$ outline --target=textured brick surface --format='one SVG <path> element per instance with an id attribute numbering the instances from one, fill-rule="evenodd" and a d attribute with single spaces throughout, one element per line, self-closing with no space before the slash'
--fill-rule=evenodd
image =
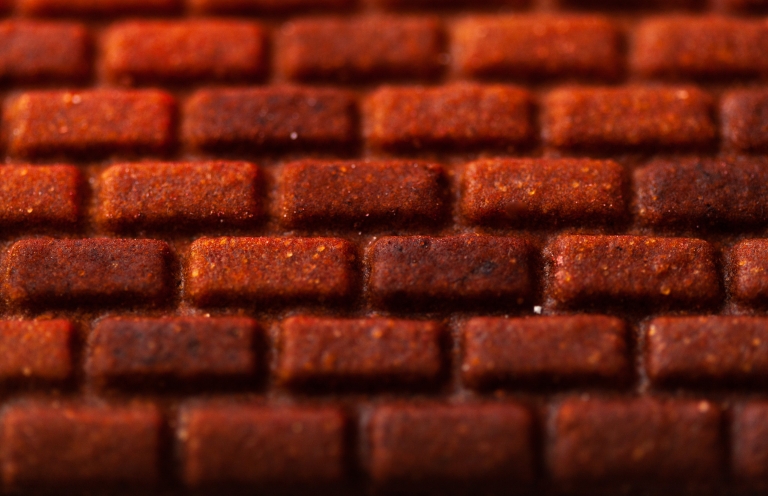
<path id="1" fill-rule="evenodd" d="M 764 401 L 750 401 L 736 406 L 733 413 L 732 428 L 730 433 L 732 440 L 731 453 L 733 474 L 740 480 L 768 480 L 768 419 L 768 404 Z"/>
<path id="2" fill-rule="evenodd" d="M 722 134 L 724 143 L 729 148 L 740 151 L 765 151 L 768 147 L 768 96 L 768 92 L 761 90 L 736 90 L 725 94 L 722 100 L 721 109 Z"/>
<path id="3" fill-rule="evenodd" d="M 35 321 L 0 321 L 0 353 L 3 357 L 0 367 L 0 377 L 6 381 L 21 380 L 34 380 L 61 381 L 69 378 L 73 370 L 72 346 L 73 342 L 73 328 L 71 322 L 64 320 L 37 320 Z"/>
<path id="4" fill-rule="evenodd" d="M 0 21 L 0 80 L 29 81 L 38 81 L 48 79 L 57 79 L 63 81 L 81 80 L 90 70 L 89 54 L 90 50 L 90 42 L 88 33 L 85 27 L 78 23 L 63 23 L 20 21 Z"/>
<path id="5" fill-rule="evenodd" d="M 731 277 L 730 286 L 730 292 L 737 301 L 745 304 L 759 307 L 765 305 L 768 300 L 768 279 L 766 275 L 768 271 L 768 240 L 758 239 L 747 239 L 735 245 L 732 249 L 730 255 L 730 263 L 728 269 Z"/>
<path id="6" fill-rule="evenodd" d="M 0 225 L 9 228 L 33 227 L 64 228 L 72 227 L 78 220 L 80 212 L 82 177 L 77 168 L 70 166 L 35 167 L 31 166 L 10 166 L 0 168 Z"/>

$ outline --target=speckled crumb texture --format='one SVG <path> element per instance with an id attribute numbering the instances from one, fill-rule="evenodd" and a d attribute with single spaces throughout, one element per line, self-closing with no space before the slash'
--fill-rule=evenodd
<path id="1" fill-rule="evenodd" d="M 768 489 L 768 0 L 0 0 L 0 404 L 0 495 L 326 495 L 757 496 Z"/>

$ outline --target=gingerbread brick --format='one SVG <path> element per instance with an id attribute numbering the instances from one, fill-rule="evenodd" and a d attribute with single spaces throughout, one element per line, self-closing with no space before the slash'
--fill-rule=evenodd
<path id="1" fill-rule="evenodd" d="M 452 52 L 455 70 L 462 75 L 477 77 L 504 78 L 580 77 L 587 78 L 615 79 L 623 70 L 623 59 L 620 32 L 610 20 L 601 16 L 583 16 L 521 15 L 470 17 L 458 21 L 452 31 Z"/>
<path id="2" fill-rule="evenodd" d="M 616 383 L 628 379 L 631 366 L 628 353 L 626 326 L 622 320 L 610 317 L 581 315 L 573 316 L 510 319 L 486 317 L 473 318 L 463 326 L 464 353 L 461 370 L 464 381 L 472 386 L 480 388 L 502 384 L 532 384 Z"/>
<path id="3" fill-rule="evenodd" d="M 370 453 L 370 475 L 376 483 L 448 482 L 471 481 L 483 483 L 504 481 L 525 484 L 531 482 L 534 472 L 533 434 L 531 414 L 524 408 L 514 403 L 488 403 L 484 404 L 445 405 L 437 404 L 412 405 L 398 404 L 378 406 L 373 412 L 369 421 Z"/>
<path id="4" fill-rule="evenodd" d="M 768 72 L 768 59 L 764 56 L 768 48 L 768 26 L 762 21 L 713 16 L 697 17 L 670 16 L 644 20 L 637 29 L 630 58 L 633 71 L 644 77 L 670 77 L 677 78 L 754 76 Z"/>
<path id="5" fill-rule="evenodd" d="M 723 142 L 725 147 L 732 150 L 744 152 L 758 152 L 768 150 L 768 91 L 762 90 L 734 90 L 725 94 L 722 99 L 720 114 Z"/>
<path id="6" fill-rule="evenodd" d="M 458 83 L 435 88 L 419 87 L 383 87 L 371 93 L 364 106 L 364 132 L 367 142 L 375 148 L 392 149 L 413 149 L 443 147 L 460 148 L 505 147 L 525 144 L 533 133 L 531 105 L 531 97 L 527 91 L 513 86 L 483 86 L 467 83 Z"/>
<path id="7" fill-rule="evenodd" d="M 284 303 L 330 303 L 342 301 L 350 297 L 357 285 L 356 254 L 354 246 L 346 240 L 335 238 L 241 238 L 225 237 L 199 239 L 192 244 L 186 269 L 185 296 L 197 306 L 219 305 L 225 303 L 254 303 L 261 302 Z"/>
<path id="8" fill-rule="evenodd" d="M 280 198 L 281 222 L 287 226 L 296 228 L 334 225 L 356 229 L 366 226 L 403 226 L 433 224 L 442 220 L 446 213 L 445 191 L 446 179 L 442 166 L 423 162 L 408 162 L 399 160 L 379 161 L 340 161 L 328 162 L 312 160 L 288 163 L 284 168 L 281 179 Z"/>
<path id="9" fill-rule="evenodd" d="M 243 146 L 256 151 L 264 149 L 294 147 L 337 148 L 352 144 L 357 139 L 356 103 L 351 94 L 342 90 L 290 87 L 279 86 L 266 88 L 199 90 L 186 103 L 182 132 L 185 142 L 197 149 L 218 149 Z"/>
<path id="10" fill-rule="evenodd" d="M 549 424 L 547 461 L 550 474 L 558 482 L 584 483 L 675 482 L 711 481 L 722 475 L 721 453 L 724 448 L 720 430 L 721 413 L 716 405 L 707 401 L 685 400 L 663 400 L 645 397 L 620 399 L 569 399 L 554 408 Z"/>
<path id="11" fill-rule="evenodd" d="M 91 405 L 50 402 L 19 402 L 7 408 L 2 418 L 2 471 L 4 483 L 11 488 L 35 486 L 60 489 L 76 486 L 142 486 L 153 485 L 159 480 L 160 434 L 162 419 L 157 409 L 148 405 L 136 404 L 128 406 Z"/>
<path id="12" fill-rule="evenodd" d="M 73 329 L 71 322 L 64 320 L 32 320 L 30 321 L 0 321 L 0 353 L 4 357 L 0 364 L 0 376 L 4 381 L 27 380 L 60 381 L 69 378 L 73 367 L 72 347 Z"/>
<path id="13" fill-rule="evenodd" d="M 634 236 L 612 236 L 565 235 L 555 238 L 545 252 L 550 265 L 549 295 L 560 305 L 567 307 L 619 304 L 657 305 L 665 307 L 695 307 L 713 304 L 721 297 L 720 279 L 716 263 L 717 257 L 715 249 L 706 241 L 688 238 L 669 238 Z"/>
<path id="14" fill-rule="evenodd" d="M 768 380 L 768 319 L 747 317 L 710 317 L 665 317 L 652 320 L 648 328 L 645 348 L 647 373 L 652 382 L 659 385 L 700 384 L 720 384 L 745 383 Z"/>
<path id="15" fill-rule="evenodd" d="M 762 239 L 748 239 L 735 244 L 730 253 L 730 262 L 728 268 L 730 279 L 730 292 L 736 301 L 748 306 L 761 307 L 768 303 L 768 279 L 766 275 L 768 271 L 768 240 Z"/>
<path id="16" fill-rule="evenodd" d="M 370 265 L 369 288 L 371 297 L 378 305 L 426 305 L 449 302 L 456 304 L 522 304 L 531 294 L 533 280 L 529 245 L 523 238 L 474 235 L 460 235 L 445 237 L 420 236 L 398 237 L 381 237 L 372 244 L 368 256 Z"/>
<path id="17" fill-rule="evenodd" d="M 95 218 L 98 224 L 108 230 L 120 232 L 141 229 L 207 228 L 251 225 L 262 212 L 261 198 L 262 176 L 256 165 L 244 162 L 219 162 L 163 163 L 144 162 L 112 166 L 102 173 L 98 193 L 99 209 Z"/>
<path id="18" fill-rule="evenodd" d="M 169 248 L 166 242 L 151 240 L 104 239 L 68 240 L 43 239 L 18 240 L 9 250 L 5 260 L 3 288 L 7 302 L 14 306 L 44 305 L 57 306 L 64 304 L 106 305 L 130 303 L 157 303 L 166 297 L 171 289 L 168 270 Z"/>
<path id="19" fill-rule="evenodd" d="M 7 122 L 9 139 L 8 150 L 11 154 L 22 156 L 35 156 L 66 153 L 77 154 L 111 152 L 160 152 L 168 148 L 173 140 L 175 113 L 175 103 L 173 97 L 166 93 L 157 90 L 125 91 L 106 89 L 97 89 L 77 92 L 65 91 L 44 91 L 24 93 L 11 102 L 5 116 Z"/>
<path id="20" fill-rule="evenodd" d="M 153 15 L 166 14 L 178 11 L 183 0 L 15 0 L 18 12 L 24 15 L 33 16 L 91 16 L 98 17 L 136 14 L 145 15 Z"/>
<path id="21" fill-rule="evenodd" d="M 655 161 L 645 167 L 635 170 L 636 205 L 638 218 L 641 224 L 654 227 L 671 226 L 701 229 L 714 226 L 724 228 L 736 226 L 743 228 L 763 224 L 768 218 L 768 188 L 765 184 L 768 179 L 768 168 L 765 163 L 751 160 L 734 161 L 723 159 L 678 159 Z"/>
<path id="22" fill-rule="evenodd" d="M 738 479 L 744 481 L 768 481 L 768 403 L 760 400 L 754 400 L 737 405 L 733 410 L 730 436 L 731 440 L 731 469 L 734 476 Z"/>
<path id="23" fill-rule="evenodd" d="M 276 374 L 279 381 L 292 386 L 342 384 L 377 386 L 394 383 L 407 383 L 421 386 L 435 383 L 443 369 L 442 344 L 444 329 L 440 323 L 432 321 L 414 321 L 380 318 L 358 319 L 339 319 L 308 317 L 293 317 L 283 321 L 280 342 L 280 350 Z"/>
<path id="24" fill-rule="evenodd" d="M 8 166 L 0 168 L 0 226 L 13 229 L 39 227 L 60 229 L 73 227 L 79 218 L 81 198 L 80 191 L 82 180 L 81 174 L 75 166 Z"/>
<path id="25" fill-rule="evenodd" d="M 705 147 L 711 145 L 717 132 L 712 115 L 713 102 L 710 95 L 695 87 L 653 87 L 631 86 L 620 88 L 590 88 L 568 87 L 554 90 L 545 97 L 542 121 L 544 142 L 551 146 L 564 149 L 647 148 L 684 148 Z"/>
<path id="26" fill-rule="evenodd" d="M 57 81 L 77 81 L 83 79 L 90 71 L 90 43 L 88 30 L 82 24 L 23 21 L 0 21 L 0 80 L 31 82 L 50 80 Z"/>
<path id="27" fill-rule="evenodd" d="M 306 483 L 319 484 L 339 481 L 346 474 L 344 441 L 346 420 L 344 414 L 334 407 L 274 407 L 239 405 L 208 405 L 204 404 L 189 404 L 181 409 L 177 438 L 183 455 L 182 480 L 188 486 L 203 486 L 217 484 L 276 484 L 289 485 Z"/>
<path id="28" fill-rule="evenodd" d="M 111 26 L 106 33 L 103 47 L 105 76 L 111 81 L 126 84 L 153 82 L 184 82 L 204 80 L 249 80 L 259 77 L 265 69 L 267 56 L 264 30 L 256 23 L 228 20 L 192 20 L 188 21 L 129 21 Z"/>
<path id="29" fill-rule="evenodd" d="M 467 165 L 462 178 L 462 193 L 460 201 L 460 213 L 470 224 L 493 225 L 539 225 L 543 224 L 588 225 L 610 224 L 620 220 L 625 216 L 628 201 L 624 192 L 626 179 L 623 167 L 612 161 L 605 161 L 581 159 L 503 159 L 482 159 Z"/>
<path id="30" fill-rule="evenodd" d="M 193 13 L 202 14 L 282 14 L 311 11 L 345 10 L 356 4 L 358 0 L 186 0 Z"/>
<path id="31" fill-rule="evenodd" d="M 438 74 L 441 68 L 440 57 L 443 48 L 441 26 L 438 19 L 430 17 L 392 17 L 380 15 L 348 18 L 297 19 L 285 25 L 279 33 L 276 44 L 278 48 L 277 63 L 280 72 L 289 79 L 302 81 L 315 80 L 348 81 L 373 80 L 387 78 L 430 78 Z"/>
<path id="32" fill-rule="evenodd" d="M 86 355 L 86 373 L 98 382 L 167 378 L 189 382 L 209 378 L 235 378 L 253 375 L 256 369 L 255 351 L 257 326 L 252 319 L 231 317 L 211 318 L 189 317 L 171 317 L 152 319 L 108 318 L 99 322 L 89 336 Z"/>

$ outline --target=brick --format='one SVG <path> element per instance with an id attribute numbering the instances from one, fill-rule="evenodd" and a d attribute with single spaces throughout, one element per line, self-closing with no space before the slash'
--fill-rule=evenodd
<path id="1" fill-rule="evenodd" d="M 384 87 L 373 92 L 368 98 L 364 106 L 364 132 L 367 142 L 375 148 L 393 149 L 506 147 L 526 144 L 533 133 L 530 96 L 527 91 L 513 86 L 482 86 L 466 83 L 459 83 L 436 88 L 418 87 Z"/>
<path id="2" fill-rule="evenodd" d="M 277 87 L 266 88 L 199 90 L 186 103 L 182 134 L 186 143 L 197 149 L 229 149 L 233 146 L 244 146 L 253 150 L 304 147 L 323 148 L 330 147 L 335 149 L 352 144 L 357 139 L 356 104 L 351 93 L 339 90 L 290 87 Z"/>
<path id="3" fill-rule="evenodd" d="M 760 239 L 748 239 L 735 244 L 730 253 L 730 259 L 727 270 L 730 277 L 730 292 L 736 301 L 748 306 L 763 307 L 768 301 L 768 279 L 766 275 L 768 271 L 768 240 Z"/>
<path id="4" fill-rule="evenodd" d="M 713 6 L 716 9 L 735 12 L 765 12 L 768 8 L 768 1 L 764 0 L 712 0 Z"/>
<path id="5" fill-rule="evenodd" d="M 375 6 L 392 9 L 449 8 L 471 8 L 506 7 L 521 8 L 530 6 L 531 0 L 484 0 L 480 5 L 474 0 L 372 0 Z"/>
<path id="6" fill-rule="evenodd" d="M 262 213 L 262 174 L 255 165 L 243 162 L 145 163 L 139 163 L 114 165 L 102 173 L 98 190 L 99 210 L 94 219 L 100 226 L 110 231 L 120 232 L 141 229 L 158 229 L 171 230 L 177 227 L 200 229 L 235 226 L 246 226 L 253 223 Z"/>
<path id="7" fill-rule="evenodd" d="M 207 80 L 223 80 L 227 81 L 250 80 L 262 75 L 266 66 L 265 32 L 256 23 L 225 20 L 191 20 L 187 21 L 131 21 L 113 25 L 107 30 L 103 44 L 105 75 L 111 81 L 126 84 L 153 82 L 184 82 Z"/>
<path id="8" fill-rule="evenodd" d="M 710 481 L 721 476 L 721 453 L 724 448 L 720 431 L 721 413 L 716 405 L 707 401 L 685 400 L 661 400 L 647 397 L 619 399 L 567 399 L 555 408 L 550 421 L 547 458 L 551 475 L 557 482 L 592 483 L 661 481 L 674 482 Z"/>
<path id="9" fill-rule="evenodd" d="M 768 57 L 764 56 L 768 48 L 768 25 L 761 21 L 712 16 L 702 17 L 669 16 L 642 21 L 637 29 L 630 58 L 630 64 L 634 72 L 645 77 L 668 77 L 677 78 L 754 76 L 768 72 Z"/>
<path id="10" fill-rule="evenodd" d="M 381 237 L 373 243 L 368 254 L 370 266 L 369 287 L 370 294 L 375 303 L 386 306 L 409 305 L 428 305 L 437 303 L 470 304 L 523 303 L 530 295 L 533 282 L 530 261 L 530 248 L 523 238 L 470 235 L 444 237 L 419 236 L 403 237 Z"/>
<path id="11" fill-rule="evenodd" d="M 78 168 L 71 166 L 8 166 L 0 168 L 0 226 L 12 229 L 22 228 L 26 230 L 37 227 L 58 229 L 74 227 L 80 215 L 82 178 Z"/>
<path id="12" fill-rule="evenodd" d="M 225 303 L 257 303 L 261 302 L 284 303 L 333 303 L 342 301 L 348 298 L 357 285 L 356 256 L 355 248 L 346 240 L 334 238 L 224 238 L 201 238 L 192 244 L 187 264 L 185 296 L 197 306 L 219 305 Z"/>
<path id="13" fill-rule="evenodd" d="M 170 249 L 166 242 L 151 240 L 97 239 L 74 240 L 41 239 L 21 240 L 12 245 L 6 257 L 4 271 L 5 275 L 3 288 L 7 302 L 13 306 L 33 306 L 42 305 L 55 306 L 66 304 L 103 305 L 135 303 L 156 303 L 166 297 L 170 291 L 168 262 Z"/>
<path id="14" fill-rule="evenodd" d="M 342 81 L 377 80 L 387 78 L 430 78 L 438 75 L 441 69 L 440 56 L 443 50 L 441 25 L 437 18 L 427 17 L 394 17 L 378 15 L 348 18 L 297 19 L 285 25 L 279 33 L 276 44 L 278 48 L 277 63 L 280 73 L 289 79 L 303 81 L 319 80 Z"/>
<path id="15" fill-rule="evenodd" d="M 157 409 L 147 405 L 115 406 L 62 403 L 22 402 L 8 407 L 2 418 L 2 442 L 3 450 L 2 471 L 5 484 L 11 487 L 41 486 L 50 488 L 86 485 L 99 486 L 139 486 L 155 484 L 159 478 L 160 434 L 162 419 Z"/>
<path id="16" fill-rule="evenodd" d="M 628 202 L 624 190 L 626 180 L 623 167 L 612 161 L 577 159 L 484 159 L 468 164 L 462 177 L 460 207 L 461 216 L 471 224 L 490 225 L 538 225 L 542 224 L 589 225 L 611 224 L 625 217 Z"/>
<path id="17" fill-rule="evenodd" d="M 768 481 L 768 402 L 757 400 L 740 403 L 734 409 L 732 416 L 731 430 L 730 434 L 731 440 L 731 467 L 733 475 L 739 480 L 760 481 Z"/>
<path id="18" fill-rule="evenodd" d="M 0 377 L 4 382 L 36 380 L 51 381 L 63 381 L 70 377 L 73 368 L 72 343 L 74 331 L 71 322 L 64 320 L 36 320 L 32 321 L 0 321 L 0 353 L 4 357 L 0 364 Z"/>
<path id="19" fill-rule="evenodd" d="M 234 378 L 252 376 L 256 370 L 256 359 L 255 355 L 257 326 L 255 321 L 246 318 L 226 317 L 216 318 L 173 317 L 154 319 L 109 318 L 99 321 L 89 336 L 86 354 L 86 373 L 98 382 L 167 378 L 190 382 L 208 378 Z"/>
<path id="20" fill-rule="evenodd" d="M 645 354 L 647 375 L 655 385 L 697 384 L 726 384 L 755 382 L 768 380 L 768 319 L 745 317 L 709 317 L 658 318 L 651 321 L 647 332 Z"/>
<path id="21" fill-rule="evenodd" d="M 767 220 L 768 200 L 768 187 L 764 184 L 768 179 L 768 168 L 765 163 L 752 160 L 735 161 L 720 159 L 680 159 L 655 161 L 645 167 L 635 170 L 636 205 L 638 218 L 641 224 L 654 227 L 669 226 L 696 228 L 716 227 L 725 228 L 737 226 L 741 229 L 762 224 Z"/>
<path id="22" fill-rule="evenodd" d="M 284 14 L 305 11 L 312 11 L 345 10 L 356 4 L 358 0 L 187 0 L 189 7 L 193 13 L 203 14 Z"/>
<path id="23" fill-rule="evenodd" d="M 691 87 L 653 87 L 631 86 L 620 88 L 586 88 L 568 87 L 554 90 L 545 97 L 543 115 L 543 138 L 546 144 L 558 148 L 570 149 L 639 148 L 691 148 L 711 145 L 716 135 L 716 128 L 711 114 L 713 102 L 710 96 L 701 90 Z"/>
<path id="24" fill-rule="evenodd" d="M 0 80 L 31 82 L 50 80 L 58 81 L 77 81 L 86 77 L 90 69 L 90 46 L 89 33 L 83 25 L 75 23 L 59 23 L 24 21 L 0 21 Z"/>
<path id="25" fill-rule="evenodd" d="M 614 79 L 620 75 L 624 63 L 623 59 L 620 34 L 616 26 L 607 18 L 600 16 L 584 16 L 518 15 L 470 17 L 458 21 L 452 31 L 452 53 L 455 69 L 461 75 L 477 77 L 504 78 L 580 77 L 585 78 Z"/>
<path id="26" fill-rule="evenodd" d="M 503 384 L 516 384 L 547 383 L 551 384 L 598 383 L 607 384 L 621 382 L 629 377 L 631 368 L 628 351 L 626 326 L 622 320 L 608 317 L 582 315 L 574 316 L 511 319 L 484 317 L 470 319 L 463 327 L 464 354 L 461 368 L 464 381 L 472 387 L 482 388 Z"/>
<path id="27" fill-rule="evenodd" d="M 283 168 L 280 191 L 281 222 L 288 227 L 307 228 L 336 225 L 358 229 L 369 226 L 402 226 L 434 224 L 445 218 L 447 204 L 445 200 L 446 175 L 441 166 L 429 163 L 394 160 L 369 162 L 363 161 L 345 161 L 323 162 L 312 159 L 288 164 Z"/>
<path id="28" fill-rule="evenodd" d="M 181 4 L 182 0 L 15 0 L 18 12 L 28 16 L 92 16 L 96 17 L 126 15 L 132 14 L 147 15 L 167 14 L 177 11 Z"/>
<path id="29" fill-rule="evenodd" d="M 735 90 L 726 93 L 722 99 L 720 115 L 722 126 L 722 134 L 724 147 L 733 150 L 745 152 L 759 152 L 768 151 L 768 91 L 762 90 Z"/>
<path id="30" fill-rule="evenodd" d="M 22 156 L 35 156 L 65 153 L 74 154 L 110 152 L 160 152 L 169 147 L 173 139 L 175 105 L 173 97 L 163 92 L 154 90 L 128 91 L 104 89 L 78 92 L 45 91 L 24 93 L 10 102 L 6 115 L 9 139 L 8 150 L 11 154 Z"/>
<path id="31" fill-rule="evenodd" d="M 200 404 L 183 407 L 180 416 L 180 425 L 177 436 L 183 456 L 182 479 L 187 486 L 201 486 L 224 483 L 233 484 L 319 484 L 339 481 L 346 474 L 344 441 L 346 420 L 342 412 L 331 407 L 272 407 L 241 405 L 211 405 Z"/>
<path id="32" fill-rule="evenodd" d="M 292 386 L 344 384 L 378 386 L 395 383 L 419 385 L 434 384 L 443 370 L 442 344 L 444 329 L 440 323 L 431 321 L 414 321 L 380 318 L 358 319 L 339 319 L 308 317 L 293 317 L 283 321 L 276 374 L 278 382 Z"/>
<path id="33" fill-rule="evenodd" d="M 369 421 L 370 455 L 370 475 L 376 483 L 472 481 L 484 482 L 505 480 L 511 482 L 526 484 L 533 480 L 534 460 L 532 441 L 532 420 L 529 412 L 523 407 L 510 403 L 449 405 L 436 404 L 414 405 L 385 405 L 375 408 Z"/>
<path id="34" fill-rule="evenodd" d="M 604 9 L 611 11 L 620 11 L 644 10 L 648 11 L 661 10 L 661 11 L 690 10 L 701 9 L 703 3 L 708 0 L 624 0 L 620 3 L 613 0 L 556 0 L 556 3 L 562 8 L 574 8 L 586 10 Z"/>
<path id="35" fill-rule="evenodd" d="M 620 304 L 652 305 L 666 307 L 695 307 L 713 304 L 721 297 L 720 279 L 717 268 L 715 249 L 706 241 L 688 238 L 669 238 L 634 236 L 610 236 L 564 235 L 556 238 L 547 248 L 546 255 L 550 265 L 549 295 L 560 305 L 567 307 Z"/>

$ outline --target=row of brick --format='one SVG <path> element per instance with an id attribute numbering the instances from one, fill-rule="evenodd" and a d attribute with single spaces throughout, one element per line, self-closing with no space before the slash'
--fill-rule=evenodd
<path id="1" fill-rule="evenodd" d="M 552 405 L 544 437 L 544 475 L 537 468 L 535 415 L 525 406 L 514 403 L 444 404 L 383 404 L 372 407 L 362 427 L 365 458 L 357 461 L 366 476 L 376 484 L 430 482 L 494 482 L 531 483 L 542 474 L 558 484 L 635 483 L 713 483 L 732 475 L 738 480 L 758 482 L 768 479 L 768 405 L 763 402 L 748 402 L 734 407 L 728 431 L 724 433 L 725 414 L 717 404 L 703 400 L 567 398 Z M 358 450 L 346 442 L 351 416 L 338 408 L 318 406 L 265 406 L 218 401 L 210 402 L 192 401 L 181 406 L 173 439 L 181 458 L 176 475 L 185 485 L 195 487 L 216 484 L 340 484 L 351 475 L 351 460 Z M 21 400 L 6 406 L 2 416 L 2 478 L 7 487 L 99 484 L 155 485 L 160 479 L 162 415 L 152 404 L 96 405 L 67 402 L 56 404 Z"/>
<path id="2" fill-rule="evenodd" d="M 347 18 L 299 19 L 288 23 L 275 33 L 274 67 L 281 78 L 297 81 L 355 82 L 394 79 L 431 79 L 443 73 L 447 63 L 458 76 L 476 78 L 529 78 L 556 77 L 616 80 L 626 72 L 645 78 L 666 78 L 755 77 L 768 75 L 768 25 L 767 21 L 722 17 L 656 17 L 641 22 L 631 36 L 629 53 L 625 58 L 623 32 L 610 18 L 598 16 L 517 15 L 467 18 L 454 23 L 446 33 L 437 18 L 368 16 Z M 257 80 L 264 77 L 270 64 L 266 29 L 257 23 L 231 20 L 189 20 L 181 21 L 129 21 L 110 26 L 101 38 L 99 67 L 106 81 L 128 84 L 234 80 Z M 25 21 L 0 22 L 0 78 L 26 82 L 50 79 L 80 81 L 90 74 L 91 38 L 86 27 L 80 24 Z"/>
<path id="3" fill-rule="evenodd" d="M 725 252 L 726 292 L 723 286 L 718 250 L 704 240 L 685 238 L 664 238 L 639 236 L 571 235 L 556 236 L 542 251 L 549 274 L 538 282 L 535 248 L 525 236 L 509 237 L 461 235 L 442 237 L 420 236 L 384 237 L 373 241 L 362 258 L 353 244 L 341 238 L 202 238 L 192 243 L 183 260 L 183 297 L 197 307 L 316 304 L 343 305 L 358 298 L 362 285 L 375 308 L 429 307 L 449 303 L 452 307 L 482 305 L 513 309 L 536 299 L 536 287 L 541 283 L 557 308 L 585 308 L 615 305 L 668 308 L 703 308 L 720 304 L 726 293 L 746 307 L 763 307 L 768 299 L 768 282 L 763 274 L 768 270 L 768 241 L 761 239 L 744 240 Z M 21 240 L 11 246 L 5 257 L 2 287 L 6 303 L 14 308 L 53 307 L 77 303 L 104 306 L 129 303 L 160 304 L 176 293 L 171 272 L 171 249 L 164 241 L 115 239 L 58 240 L 42 238 Z M 361 264 L 368 266 L 363 279 Z"/>
<path id="4" fill-rule="evenodd" d="M 362 138 L 369 147 L 395 153 L 434 149 L 526 149 L 538 142 L 533 95 L 520 87 L 493 85 L 456 84 L 442 87 L 384 87 L 369 94 L 359 105 L 353 94 L 341 90 L 277 86 L 246 89 L 207 89 L 196 92 L 182 103 L 179 142 L 192 150 L 211 151 L 240 149 L 254 153 L 279 150 L 314 149 L 353 150 Z M 719 109 L 722 126 L 719 133 L 713 97 L 696 87 L 633 87 L 599 88 L 568 87 L 554 90 L 542 97 L 541 138 L 545 146 L 565 150 L 625 149 L 666 150 L 713 148 L 721 133 L 724 148 L 746 152 L 767 150 L 768 92 L 761 90 L 737 90 L 724 95 Z M 164 153 L 175 146 L 177 104 L 171 95 L 161 91 L 88 90 L 81 92 L 27 92 L 8 100 L 4 117 L 7 150 L 12 156 L 27 157 L 116 153 Z"/>

